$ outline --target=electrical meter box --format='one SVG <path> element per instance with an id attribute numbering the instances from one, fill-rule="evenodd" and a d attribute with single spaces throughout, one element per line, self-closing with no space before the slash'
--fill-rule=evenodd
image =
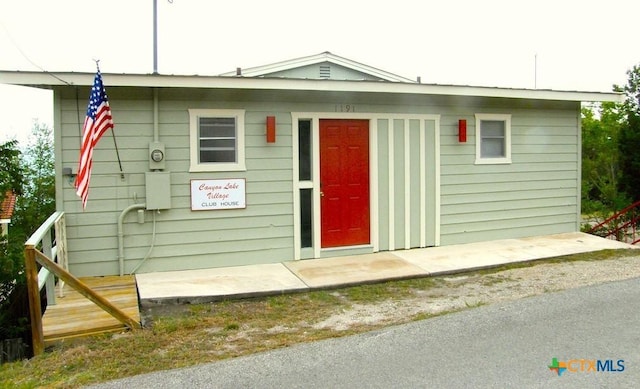
<path id="1" fill-rule="evenodd" d="M 146 210 L 154 210 L 171 209 L 171 195 L 170 172 L 166 172 L 145 172 L 146 194 Z"/>
<path id="2" fill-rule="evenodd" d="M 151 142 L 149 145 L 149 166 L 150 170 L 165 170 L 165 147 L 164 143 L 160 142 Z"/>

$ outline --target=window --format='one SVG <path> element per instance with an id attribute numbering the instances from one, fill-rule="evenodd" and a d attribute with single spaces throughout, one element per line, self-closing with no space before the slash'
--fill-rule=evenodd
<path id="1" fill-rule="evenodd" d="M 194 172 L 201 171 L 236 171 L 245 170 L 244 151 L 244 110 L 189 109 L 190 121 L 190 171 Z"/>
<path id="2" fill-rule="evenodd" d="M 301 221 L 300 226 L 301 248 L 313 247 L 313 223 L 312 214 L 313 210 L 312 189 L 300 189 L 300 213 Z"/>
<path id="3" fill-rule="evenodd" d="M 476 164 L 506 164 L 511 163 L 511 115 L 499 114 L 476 114 Z"/>
<path id="4" fill-rule="evenodd" d="M 312 152 L 311 141 L 312 136 L 311 131 L 311 120 L 300 120 L 298 125 L 299 131 L 298 143 L 299 147 L 299 181 L 310 181 L 311 179 L 312 160 L 311 155 Z"/>

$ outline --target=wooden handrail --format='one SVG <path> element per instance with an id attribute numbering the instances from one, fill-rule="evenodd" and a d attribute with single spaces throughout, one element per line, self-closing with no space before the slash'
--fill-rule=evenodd
<path id="1" fill-rule="evenodd" d="M 42 325 L 42 315 L 39 288 L 38 290 L 37 269 L 36 262 L 40 264 L 54 274 L 67 283 L 71 287 L 90 300 L 112 316 L 131 329 L 140 329 L 141 325 L 106 299 L 89 288 L 86 284 L 58 265 L 45 255 L 39 251 L 33 246 L 26 246 L 25 251 L 25 268 L 29 294 L 30 314 L 32 326 L 32 335 L 34 355 L 41 355 L 44 351 L 44 339 Z"/>
<path id="2" fill-rule="evenodd" d="M 61 217 L 65 213 L 58 211 L 50 215 L 48 219 L 32 234 L 25 244 L 25 246 L 31 246 L 36 247 L 42 240 L 45 235 L 54 225 L 57 219 Z"/>
<path id="3" fill-rule="evenodd" d="M 44 340 L 42 322 L 42 313 L 40 295 L 40 290 L 38 284 L 38 271 L 36 261 L 36 251 L 33 245 L 25 247 L 25 272 L 27 284 L 29 304 L 30 318 L 32 334 L 33 352 L 35 356 L 42 354 L 44 351 Z"/>
<path id="4" fill-rule="evenodd" d="M 24 254 L 25 260 L 25 271 L 29 301 L 30 320 L 31 324 L 33 349 L 34 355 L 40 355 L 44 350 L 44 341 L 42 323 L 42 312 L 40 295 L 41 283 L 39 280 L 39 274 L 36 259 L 36 248 L 47 235 L 50 240 L 50 230 L 55 224 L 64 214 L 63 212 L 54 212 L 30 237 L 25 244 L 25 250 Z M 50 242 L 46 243 L 51 246 Z"/>
<path id="5" fill-rule="evenodd" d="M 64 282 L 129 328 L 134 329 L 141 329 L 140 323 L 133 319 L 106 299 L 92 290 L 84 283 L 36 248 L 44 238 L 51 239 L 50 230 L 64 214 L 63 212 L 54 212 L 25 243 L 25 269 L 28 293 L 34 357 L 44 352 L 44 339 L 42 321 L 42 312 L 40 294 L 41 287 L 38 277 L 38 263 L 46 270 L 58 277 L 60 281 Z M 50 242 L 44 243 L 42 247 L 51 246 Z"/>
<path id="6" fill-rule="evenodd" d="M 36 261 L 67 283 L 68 285 L 93 302 L 105 311 L 127 326 L 132 329 L 140 329 L 141 327 L 140 323 L 131 318 L 125 313 L 114 305 L 109 301 L 91 289 L 83 282 L 64 269 L 54 262 L 44 254 L 36 250 Z"/>

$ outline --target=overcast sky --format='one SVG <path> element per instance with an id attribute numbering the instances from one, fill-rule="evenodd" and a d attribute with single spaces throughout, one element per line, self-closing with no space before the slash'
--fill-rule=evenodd
<path id="1" fill-rule="evenodd" d="M 367 1 L 353 0 L 239 0 L 225 1 L 203 0 L 158 0 L 158 72 L 165 74 L 191 74 L 212 75 L 328 51 L 341 56 L 412 79 L 420 76 L 423 83 L 587 91 L 611 91 L 612 85 L 627 83 L 626 71 L 640 62 L 640 40 L 638 36 L 639 0 L 421 0 Z M 153 0 L 0 0 L 0 70 L 94 72 L 97 58 L 103 73 L 151 73 L 153 69 Z M 21 141 L 30 130 L 34 119 L 52 126 L 52 105 L 50 92 L 0 85 L 0 142 L 16 133 Z"/>

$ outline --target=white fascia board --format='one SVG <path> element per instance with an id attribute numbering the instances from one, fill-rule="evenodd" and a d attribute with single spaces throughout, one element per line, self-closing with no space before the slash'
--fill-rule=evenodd
<path id="1" fill-rule="evenodd" d="M 241 77 L 252 77 L 263 76 L 261 75 L 288 70 L 294 68 L 306 66 L 325 61 L 326 59 L 321 54 L 312 56 L 304 57 L 291 60 L 283 61 L 271 64 L 254 67 L 243 69 L 241 67 Z M 220 74 L 220 76 L 236 76 L 236 71 Z"/>
<path id="2" fill-rule="evenodd" d="M 224 89 L 315 91 L 405 94 L 453 96 L 485 97 L 519 99 L 588 102 L 624 102 L 624 95 L 612 92 L 557 91 L 553 90 L 503 88 L 387 82 L 381 81 L 304 80 L 296 79 L 227 77 L 215 76 L 154 75 L 150 74 L 102 74 L 106 87 L 138 87 Z M 35 87 L 49 89 L 53 87 L 66 85 L 79 86 L 89 86 L 93 84 L 94 73 L 56 73 L 36 72 L 0 71 L 0 83 Z M 68 84 L 63 83 L 60 79 L 65 80 Z"/>
<path id="3" fill-rule="evenodd" d="M 333 62 L 339 65 L 381 78 L 390 81 L 394 82 L 413 83 L 417 82 L 388 72 L 363 64 L 341 57 L 333 56 L 332 61 Z"/>
<path id="4" fill-rule="evenodd" d="M 325 62 L 329 62 L 393 82 L 397 82 L 414 83 L 415 81 L 360 63 L 333 54 L 328 52 L 318 54 L 289 60 L 261 66 L 242 69 L 240 77 L 256 77 L 297 68 Z M 221 74 L 220 76 L 237 76 L 236 71 Z"/>

